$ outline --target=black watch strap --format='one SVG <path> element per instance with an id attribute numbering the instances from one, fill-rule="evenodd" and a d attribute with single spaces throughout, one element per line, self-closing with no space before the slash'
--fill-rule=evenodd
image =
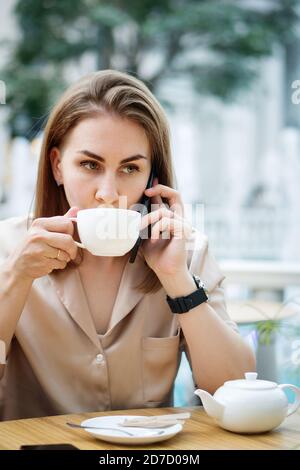
<path id="1" fill-rule="evenodd" d="M 197 287 L 197 290 L 190 294 L 182 297 L 172 298 L 167 295 L 166 299 L 169 305 L 172 312 L 175 313 L 185 313 L 197 306 L 207 301 L 208 299 L 203 283 L 201 282 L 199 278 L 193 275 L 194 280 Z"/>

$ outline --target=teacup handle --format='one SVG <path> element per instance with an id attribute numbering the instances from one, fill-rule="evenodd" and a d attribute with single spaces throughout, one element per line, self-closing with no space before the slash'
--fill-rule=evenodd
<path id="1" fill-rule="evenodd" d="M 79 247 L 83 249 L 86 249 L 84 245 L 83 244 L 76 241 L 75 240 L 75 244 Z M 77 223 L 77 218 L 69 217 L 69 219 Z"/>
<path id="2" fill-rule="evenodd" d="M 288 405 L 288 407 L 287 416 L 288 416 L 295 412 L 298 408 L 300 404 L 300 388 L 294 385 L 290 384 L 281 384 L 277 386 L 282 389 L 286 388 L 289 389 L 290 389 L 294 392 L 296 396 L 295 401 L 291 404 Z"/>

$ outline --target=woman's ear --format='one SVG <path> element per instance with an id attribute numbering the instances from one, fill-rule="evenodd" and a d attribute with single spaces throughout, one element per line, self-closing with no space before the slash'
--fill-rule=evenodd
<path id="1" fill-rule="evenodd" d="M 53 174 L 54 178 L 55 179 L 58 186 L 62 185 L 63 184 L 63 180 L 60 167 L 61 165 L 61 155 L 60 151 L 57 147 L 53 147 L 50 152 L 50 160 Z"/>

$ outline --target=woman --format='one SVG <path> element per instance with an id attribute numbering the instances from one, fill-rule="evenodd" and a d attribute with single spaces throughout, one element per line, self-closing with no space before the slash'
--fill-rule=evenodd
<path id="1" fill-rule="evenodd" d="M 162 108 L 144 84 L 129 75 L 110 70 L 92 73 L 68 89 L 51 113 L 45 131 L 38 172 L 34 213 L 31 220 L 24 217 L 13 218 L 0 222 L 0 338 L 6 345 L 7 363 L 1 366 L 2 419 L 7 419 L 102 410 L 172 405 L 172 391 L 182 350 L 186 349 L 191 365 L 196 386 L 212 392 L 226 380 L 243 377 L 244 372 L 255 369 L 253 353 L 243 341 L 226 313 L 222 286 L 223 277 L 208 251 L 206 237 L 189 229 L 184 217 L 182 200 L 173 183 L 168 127 Z M 130 253 L 120 257 L 99 257 L 77 248 L 75 241 L 77 237 L 76 228 L 71 220 L 81 208 L 118 207 L 121 199 L 128 208 L 139 202 L 145 194 L 157 208 L 143 217 L 143 227 L 151 226 L 151 239 L 144 240 L 134 264 L 128 262 Z M 182 314 L 174 314 L 182 296 L 190 302 Z M 157 174 L 152 187 L 144 191 L 153 168 Z M 198 275 L 205 283 L 210 296 L 207 302 L 203 287 L 193 275 Z"/>

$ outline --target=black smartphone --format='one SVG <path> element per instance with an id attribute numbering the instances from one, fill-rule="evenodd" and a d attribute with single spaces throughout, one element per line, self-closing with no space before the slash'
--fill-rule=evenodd
<path id="1" fill-rule="evenodd" d="M 48 444 L 28 445 L 21 445 L 20 450 L 80 450 L 72 444 L 62 443 L 64 444 Z"/>
<path id="2" fill-rule="evenodd" d="M 147 196 L 144 194 L 139 203 L 143 206 L 141 211 L 140 211 L 142 216 L 149 212 L 149 210 L 151 202 L 151 198 Z M 132 248 L 129 260 L 129 263 L 133 263 L 135 261 L 139 247 L 143 239 L 140 235 L 133 248 Z M 147 184 L 145 189 L 147 189 L 153 186 L 153 181 L 156 175 L 155 169 L 152 167 Z M 147 229 L 148 233 L 148 238 L 150 237 L 151 233 L 151 226 L 149 225 Z"/>

